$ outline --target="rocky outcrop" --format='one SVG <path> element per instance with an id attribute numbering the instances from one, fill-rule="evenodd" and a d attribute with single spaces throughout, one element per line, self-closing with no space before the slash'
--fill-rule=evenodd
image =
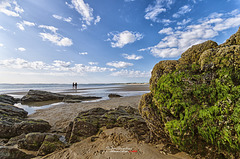
<path id="1" fill-rule="evenodd" d="M 55 134 L 45 133 L 30 133 L 26 135 L 25 135 L 17 140 L 17 142 L 18 148 L 33 151 L 38 151 L 37 154 L 39 156 L 43 156 L 48 154 L 57 150 L 60 150 L 66 147 L 65 139 L 63 136 Z M 11 142 L 10 140 L 9 142 Z"/>
<path id="2" fill-rule="evenodd" d="M 239 158 L 240 133 L 239 124 L 240 118 L 239 114 L 240 92 L 240 28 L 237 33 L 233 35 L 223 44 L 218 46 L 215 42 L 209 41 L 193 46 L 181 55 L 181 59 L 174 61 L 160 61 L 153 69 L 150 81 L 150 86 L 151 92 L 142 96 L 139 106 L 139 110 L 142 116 L 145 120 L 151 132 L 161 139 L 162 142 L 175 144 L 181 150 L 186 151 L 193 155 L 208 158 L 219 158 L 223 157 L 230 158 Z"/>
<path id="3" fill-rule="evenodd" d="M 17 102 L 18 102 L 18 99 L 15 99 L 14 97 L 3 94 L 4 95 L 0 95 L 0 103 L 3 103 L 13 105 Z"/>
<path id="4" fill-rule="evenodd" d="M 8 138 L 20 135 L 23 133 L 36 132 L 44 132 L 49 130 L 51 126 L 50 126 L 48 122 L 41 120 L 33 120 L 27 119 L 27 112 L 22 109 L 8 104 L 2 103 L 0 103 L 0 138 Z"/>
<path id="5" fill-rule="evenodd" d="M 114 94 L 112 93 L 107 96 L 110 98 L 117 98 L 122 97 L 122 96 L 118 94 Z"/>
<path id="6" fill-rule="evenodd" d="M 62 102 L 60 101 L 72 103 L 84 101 L 82 100 L 92 100 L 101 98 L 99 97 L 89 97 L 74 95 L 66 95 L 57 93 L 53 93 L 45 91 L 35 90 L 29 90 L 29 92 L 23 98 L 22 96 L 21 102 L 24 103 L 40 102 L 49 101 L 55 101 Z"/>
<path id="7" fill-rule="evenodd" d="M 33 157 L 33 155 L 29 155 L 23 152 L 16 148 L 10 147 L 0 146 L 0 158 L 3 159 L 29 159 Z"/>
<path id="8" fill-rule="evenodd" d="M 115 109 L 107 110 L 100 108 L 94 108 L 87 111 L 82 112 L 76 117 L 72 123 L 70 123 L 67 129 L 66 140 L 70 143 L 74 143 L 93 135 L 97 134 L 99 130 L 99 128 L 106 126 L 108 128 L 119 127 L 123 127 L 127 129 L 139 140 L 144 140 L 148 134 L 149 131 L 144 120 L 143 120 L 138 112 L 138 110 L 128 106 L 129 107 L 121 106 Z"/>

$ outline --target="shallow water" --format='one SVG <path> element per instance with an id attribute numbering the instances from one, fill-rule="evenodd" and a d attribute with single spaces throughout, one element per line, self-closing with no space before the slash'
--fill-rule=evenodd
<path id="1" fill-rule="evenodd" d="M 75 95 L 88 96 L 94 96 L 101 97 L 101 99 L 86 101 L 82 101 L 85 102 L 97 102 L 103 100 L 107 100 L 109 99 L 108 95 L 112 93 L 118 94 L 124 97 L 129 96 L 135 96 L 144 94 L 150 92 L 148 91 L 141 91 L 144 90 L 146 86 L 137 86 L 136 89 L 124 89 L 127 85 L 104 84 L 102 84 L 96 85 L 98 84 L 90 85 L 79 85 L 78 89 L 72 89 L 71 86 L 73 85 L 58 85 L 52 84 L 28 85 L 4 85 L 0 84 L 0 88 L 5 88 L 2 90 L 0 89 L 0 94 L 6 93 L 7 94 L 12 96 L 16 98 L 20 98 L 26 94 L 28 90 L 32 89 L 50 91 L 55 93 L 59 93 Z M 15 104 L 16 107 L 22 108 L 30 114 L 32 114 L 36 112 L 36 110 L 49 108 L 55 105 L 59 105 L 64 103 L 63 102 L 55 101 L 49 101 L 51 102 L 31 103 L 31 105 L 27 105 L 19 103 Z M 144 89 L 139 89 L 141 87 Z M 9 86 L 9 88 L 6 87 Z"/>

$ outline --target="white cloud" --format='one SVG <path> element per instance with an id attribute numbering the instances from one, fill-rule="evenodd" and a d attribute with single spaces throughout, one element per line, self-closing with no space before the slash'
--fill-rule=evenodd
<path id="1" fill-rule="evenodd" d="M 133 65 L 132 63 L 129 63 L 121 61 L 112 61 L 114 62 L 109 62 L 105 65 L 111 66 L 117 68 L 125 68 L 130 66 L 134 66 Z"/>
<path id="2" fill-rule="evenodd" d="M 169 35 L 173 34 L 173 29 L 170 27 L 166 28 L 164 28 L 157 33 L 161 34 L 165 34 Z"/>
<path id="3" fill-rule="evenodd" d="M 3 47 L 5 45 L 1 43 L 0 42 L 0 47 Z"/>
<path id="4" fill-rule="evenodd" d="M 126 45 L 132 43 L 133 43 L 138 40 L 141 40 L 143 37 L 143 35 L 137 32 L 134 32 L 128 31 L 127 30 L 119 33 L 118 32 L 115 34 L 112 32 L 108 34 L 108 36 L 112 36 L 112 39 L 108 39 L 108 41 L 111 41 L 111 46 L 113 47 L 117 47 L 121 48 Z"/>
<path id="5" fill-rule="evenodd" d="M 59 29 L 53 26 L 41 25 L 37 26 L 40 28 L 47 29 L 55 33 L 57 33 L 55 32 Z"/>
<path id="6" fill-rule="evenodd" d="M 31 26 L 35 26 L 36 24 L 32 22 L 26 21 L 24 19 L 23 23 L 24 25 Z"/>
<path id="7" fill-rule="evenodd" d="M 21 30 L 24 31 L 25 30 L 24 26 L 30 26 L 31 27 L 37 25 L 35 23 L 27 21 L 23 20 L 25 21 L 19 22 L 21 23 L 16 23 L 17 27 Z"/>
<path id="8" fill-rule="evenodd" d="M 19 15 L 25 11 L 19 6 L 15 0 L 13 1 L 3 0 L 1 1 L 0 2 L 0 12 L 1 12 L 7 15 L 8 16 L 19 17 L 21 16 Z"/>
<path id="9" fill-rule="evenodd" d="M 88 62 L 89 65 L 98 65 L 98 62 Z"/>
<path id="10" fill-rule="evenodd" d="M 25 29 L 22 23 L 16 23 L 17 27 L 21 30 L 24 31 Z"/>
<path id="11" fill-rule="evenodd" d="M 156 57 L 168 58 L 171 57 L 177 57 L 179 56 L 190 47 L 193 45 L 195 45 L 211 39 L 219 35 L 219 32 L 230 28 L 239 27 L 240 25 L 240 14 L 235 15 L 229 14 L 231 13 L 222 14 L 218 14 L 214 13 L 216 14 L 211 14 L 209 17 L 202 19 L 196 24 L 189 25 L 184 27 L 178 27 L 173 30 L 173 34 L 167 35 L 156 45 L 152 47 L 150 47 L 146 49 L 141 49 L 138 51 L 143 51 L 150 50 L 151 53 Z"/>
<path id="12" fill-rule="evenodd" d="M 160 14 L 163 12 L 166 12 L 174 2 L 174 0 L 155 0 L 154 3 L 154 5 L 151 5 L 151 4 L 145 9 L 146 15 L 144 17 L 146 18 L 144 19 L 151 20 L 154 22 L 160 22 L 158 16 Z"/>
<path id="13" fill-rule="evenodd" d="M 123 0 L 126 2 L 132 2 L 136 0 L 134 0 Z"/>
<path id="14" fill-rule="evenodd" d="M 142 71 L 144 72 L 132 70 L 120 70 L 122 71 L 114 72 L 110 75 L 115 76 L 125 77 L 134 78 L 139 78 L 146 77 L 150 77 L 151 75 L 150 71 L 148 72 Z"/>
<path id="15" fill-rule="evenodd" d="M 59 60 L 55 60 L 52 64 L 47 64 L 41 61 L 36 61 L 30 62 L 23 59 L 18 58 L 14 59 L 0 60 L 0 66 L 8 68 L 17 69 L 24 69 L 37 70 L 41 70 L 54 71 L 51 75 L 58 74 L 59 71 L 61 71 L 61 73 L 66 74 L 79 75 L 80 72 L 80 76 L 81 75 L 88 72 L 101 72 L 110 71 L 114 71 L 117 69 L 111 68 L 102 67 L 92 66 L 88 66 L 81 64 L 75 64 L 72 66 L 71 67 L 71 62 L 67 62 Z M 40 72 L 40 74 L 45 74 L 42 72 Z"/>
<path id="16" fill-rule="evenodd" d="M 97 16 L 94 22 L 94 26 L 95 25 L 100 22 L 101 18 L 100 16 Z"/>
<path id="17" fill-rule="evenodd" d="M 181 7 L 177 13 L 173 14 L 174 19 L 175 18 L 179 18 L 180 16 L 185 14 L 191 11 L 191 9 L 190 5 L 185 5 Z"/>
<path id="18" fill-rule="evenodd" d="M 41 61 L 39 61 L 29 62 L 23 59 L 17 58 L 18 59 L 14 59 L 2 60 L 0 62 L 0 66 L 6 67 L 9 68 L 18 69 L 22 69 L 26 68 L 27 69 L 40 70 L 45 68 L 46 66 L 46 64 Z"/>
<path id="19" fill-rule="evenodd" d="M 189 23 L 190 21 L 191 23 L 191 19 L 184 19 L 180 22 L 177 22 L 177 25 L 185 25 Z"/>
<path id="20" fill-rule="evenodd" d="M 143 59 L 143 56 L 138 56 L 134 54 L 131 55 L 127 54 L 123 54 L 123 57 L 129 60 L 138 60 Z"/>
<path id="21" fill-rule="evenodd" d="M 8 31 L 6 30 L 8 29 L 6 29 L 2 26 L 0 24 L 0 30 Z"/>
<path id="22" fill-rule="evenodd" d="M 19 51 L 23 52 L 27 50 L 26 49 L 22 47 L 20 47 L 15 50 Z"/>
<path id="23" fill-rule="evenodd" d="M 73 45 L 73 44 L 72 40 L 66 37 L 61 37 L 61 36 L 57 34 L 43 33 L 38 33 L 40 34 L 40 38 L 41 36 L 44 42 L 45 41 L 47 40 L 59 46 L 69 46 Z"/>
<path id="24" fill-rule="evenodd" d="M 52 15 L 55 19 L 62 20 L 69 23 L 73 20 L 72 19 L 71 17 L 65 18 L 61 16 L 57 15 L 53 14 L 55 15 Z"/>
<path id="25" fill-rule="evenodd" d="M 79 55 L 88 55 L 88 53 L 86 52 L 83 52 L 79 53 Z"/>
<path id="26" fill-rule="evenodd" d="M 72 62 L 67 62 L 59 60 L 55 60 L 54 62 L 53 60 L 53 66 L 60 67 L 70 67 L 71 63 Z"/>
<path id="27" fill-rule="evenodd" d="M 101 18 L 99 17 L 101 16 L 97 16 L 96 19 L 94 18 L 93 13 L 93 8 L 90 7 L 89 4 L 84 2 L 84 0 L 71 0 L 72 4 L 68 4 L 66 1 L 66 4 L 71 8 L 75 8 L 76 11 L 82 16 L 81 21 L 82 21 L 82 25 L 84 28 L 80 30 L 85 30 L 87 27 L 88 26 L 92 25 L 90 24 L 95 24 L 99 22 Z"/>

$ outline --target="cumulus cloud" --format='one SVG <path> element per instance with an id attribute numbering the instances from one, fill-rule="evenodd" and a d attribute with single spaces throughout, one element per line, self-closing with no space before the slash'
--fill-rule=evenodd
<path id="1" fill-rule="evenodd" d="M 23 31 L 26 29 L 23 27 L 27 26 L 31 26 L 30 27 L 37 25 L 35 23 L 27 21 L 25 21 L 25 20 L 21 22 L 16 24 L 19 29 Z"/>
<path id="2" fill-rule="evenodd" d="M 235 15 L 228 13 L 224 14 L 214 13 L 207 17 L 200 20 L 199 21 L 198 23 L 186 26 L 184 28 L 180 27 L 174 28 L 176 29 L 172 30 L 173 34 L 168 34 L 156 45 L 145 49 L 141 49 L 138 51 L 143 51 L 150 50 L 151 53 L 156 57 L 166 58 L 173 57 L 177 57 L 179 56 L 190 47 L 197 44 L 201 43 L 205 41 L 213 38 L 220 34 L 218 32 L 226 30 L 230 28 L 238 27 L 240 24 L 240 14 L 235 14 Z M 167 31 L 163 30 L 162 33 Z"/>
<path id="3" fill-rule="evenodd" d="M 131 55 L 127 54 L 123 54 L 123 56 L 125 59 L 132 60 L 138 60 L 143 59 L 143 56 L 138 56 L 134 54 Z"/>
<path id="4" fill-rule="evenodd" d="M 73 20 L 72 19 L 71 17 L 65 18 L 61 16 L 57 15 L 53 14 L 55 15 L 52 15 L 55 19 L 62 20 L 69 23 Z"/>
<path id="5" fill-rule="evenodd" d="M 150 71 L 148 72 L 143 71 L 142 73 L 142 71 L 128 70 L 119 70 L 121 71 L 114 72 L 110 75 L 115 76 L 126 77 L 133 78 L 137 78 L 146 77 L 150 77 L 151 75 Z"/>
<path id="6" fill-rule="evenodd" d="M 100 16 L 98 16 L 95 18 L 93 14 L 93 8 L 90 7 L 89 4 L 84 2 L 84 0 L 72 0 L 71 3 L 73 4 L 68 4 L 66 1 L 66 6 L 67 4 L 70 8 L 74 9 L 73 8 L 81 15 L 82 27 L 84 27 L 80 30 L 85 30 L 86 28 L 92 24 L 96 24 L 101 21 L 99 20 L 101 19 Z"/>
<path id="7" fill-rule="evenodd" d="M 69 46 L 73 45 L 73 44 L 72 40 L 57 33 L 58 30 L 59 29 L 53 26 L 41 25 L 37 26 L 40 28 L 46 29 L 52 32 L 50 33 L 45 33 L 47 32 L 41 33 L 39 33 L 39 34 L 43 41 L 49 41 L 56 45 L 61 46 Z"/>
<path id="8" fill-rule="evenodd" d="M 80 52 L 79 55 L 88 55 L 88 53 L 86 52 Z"/>
<path id="9" fill-rule="evenodd" d="M 185 25 L 189 23 L 190 21 L 191 23 L 191 19 L 184 19 L 180 22 L 177 22 L 177 25 Z"/>
<path id="10" fill-rule="evenodd" d="M 168 10 L 173 3 L 174 5 L 174 0 L 155 0 L 154 3 L 154 5 L 152 4 L 149 5 L 145 10 L 146 13 L 144 17 L 148 20 L 152 20 L 154 22 L 160 22 L 159 17 L 158 19 L 158 15 L 162 13 L 162 12 L 166 12 L 167 10 L 167 8 Z"/>
<path id="11" fill-rule="evenodd" d="M 89 65 L 98 65 L 98 62 L 88 62 Z"/>
<path id="12" fill-rule="evenodd" d="M 175 18 L 178 18 L 183 15 L 191 11 L 192 10 L 190 6 L 191 5 L 185 5 L 181 7 L 177 13 L 173 14 L 174 19 Z"/>
<path id="13" fill-rule="evenodd" d="M 173 29 L 170 27 L 166 28 L 164 28 L 157 33 L 161 34 L 165 34 L 169 35 L 173 34 Z"/>
<path id="14" fill-rule="evenodd" d="M 95 25 L 101 21 L 101 17 L 99 16 L 97 16 L 94 22 L 94 26 Z"/>
<path id="15" fill-rule="evenodd" d="M 114 62 L 109 62 L 105 65 L 111 66 L 117 68 L 125 68 L 130 66 L 134 66 L 133 65 L 132 63 L 129 63 L 121 61 L 112 61 Z"/>
<path id="16" fill-rule="evenodd" d="M 7 16 L 20 17 L 20 14 L 24 12 L 24 11 L 18 4 L 15 0 L 11 1 L 6 0 L 2 0 L 1 2 L 0 0 L 0 12 L 6 14 Z"/>
<path id="17" fill-rule="evenodd" d="M 73 44 L 72 40 L 66 37 L 62 37 L 56 34 L 44 33 L 38 33 L 40 34 L 40 38 L 41 36 L 44 42 L 45 41 L 47 40 L 59 46 L 71 46 Z"/>
<path id="18" fill-rule="evenodd" d="M 126 31 L 114 33 L 112 32 L 107 35 L 113 39 L 108 39 L 108 41 L 111 41 L 111 45 L 113 48 L 117 47 L 121 48 L 126 45 L 132 43 L 133 43 L 138 40 L 141 40 L 143 37 L 143 35 L 137 32 L 133 32 L 129 31 L 126 30 Z"/>
<path id="19" fill-rule="evenodd" d="M 15 50 L 19 51 L 23 52 L 27 50 L 26 49 L 22 47 L 20 47 Z"/>
<path id="20" fill-rule="evenodd" d="M 16 59 L 12 59 L 2 60 L 0 62 L 0 66 L 7 67 L 7 68 L 20 69 L 26 68 L 27 69 L 40 70 L 46 68 L 47 65 L 43 62 L 42 61 L 38 61 L 30 62 L 23 59 L 17 58 Z"/>
<path id="21" fill-rule="evenodd" d="M 40 28 L 47 29 L 55 33 L 57 33 L 55 32 L 59 29 L 53 26 L 41 25 L 37 26 Z"/>
<path id="22" fill-rule="evenodd" d="M 53 75 L 59 72 L 60 71 L 64 74 L 68 74 L 77 73 L 77 75 L 82 74 L 89 72 L 97 72 L 113 71 L 117 70 L 113 68 L 102 67 L 92 66 L 88 66 L 81 64 L 76 64 L 72 65 L 71 62 L 69 62 L 58 60 L 53 61 L 53 63 L 51 64 L 47 64 L 41 61 L 35 61 L 31 62 L 20 58 L 18 58 L 14 59 L 0 60 L 0 66 L 8 68 L 17 69 L 24 69 L 37 70 L 54 71 L 53 74 Z"/>

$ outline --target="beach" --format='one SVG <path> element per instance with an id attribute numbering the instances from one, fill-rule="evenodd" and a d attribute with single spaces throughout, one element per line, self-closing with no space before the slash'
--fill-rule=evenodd
<path id="1" fill-rule="evenodd" d="M 58 90 L 51 88 L 52 92 L 68 95 L 99 96 L 101 97 L 101 99 L 85 101 L 78 103 L 71 103 L 51 101 L 36 103 L 29 103 L 27 106 L 20 103 L 15 104 L 15 106 L 22 108 L 29 113 L 27 117 L 30 120 L 43 120 L 49 123 L 51 127 L 48 133 L 56 134 L 66 136 L 67 130 L 69 126 L 81 112 L 88 111 L 94 108 L 102 108 L 106 110 L 113 110 L 118 109 L 119 106 L 128 106 L 134 108 L 138 113 L 138 107 L 142 94 L 149 92 L 149 84 L 125 84 L 123 85 L 102 85 L 98 87 L 97 85 L 74 89 L 66 89 L 66 87 Z M 120 159 L 124 158 L 135 159 L 141 158 L 164 159 L 190 159 L 189 155 L 183 152 L 179 152 L 175 154 L 167 153 L 163 150 L 164 144 L 154 144 L 146 143 L 137 139 L 129 130 L 122 127 L 116 127 L 110 128 L 102 127 L 99 131 L 100 133 L 89 137 L 70 145 L 64 149 L 52 153 L 42 157 L 38 156 L 36 151 L 31 151 L 21 150 L 26 153 L 34 155 L 36 159 L 45 158 L 51 159 L 52 158 L 65 158 L 78 159 L 87 158 L 91 159 L 98 158 L 103 158 Z M 20 89 L 14 92 L 9 92 L 6 94 L 19 97 L 26 96 L 27 92 Z M 122 96 L 113 98 L 107 96 L 112 93 Z"/>

